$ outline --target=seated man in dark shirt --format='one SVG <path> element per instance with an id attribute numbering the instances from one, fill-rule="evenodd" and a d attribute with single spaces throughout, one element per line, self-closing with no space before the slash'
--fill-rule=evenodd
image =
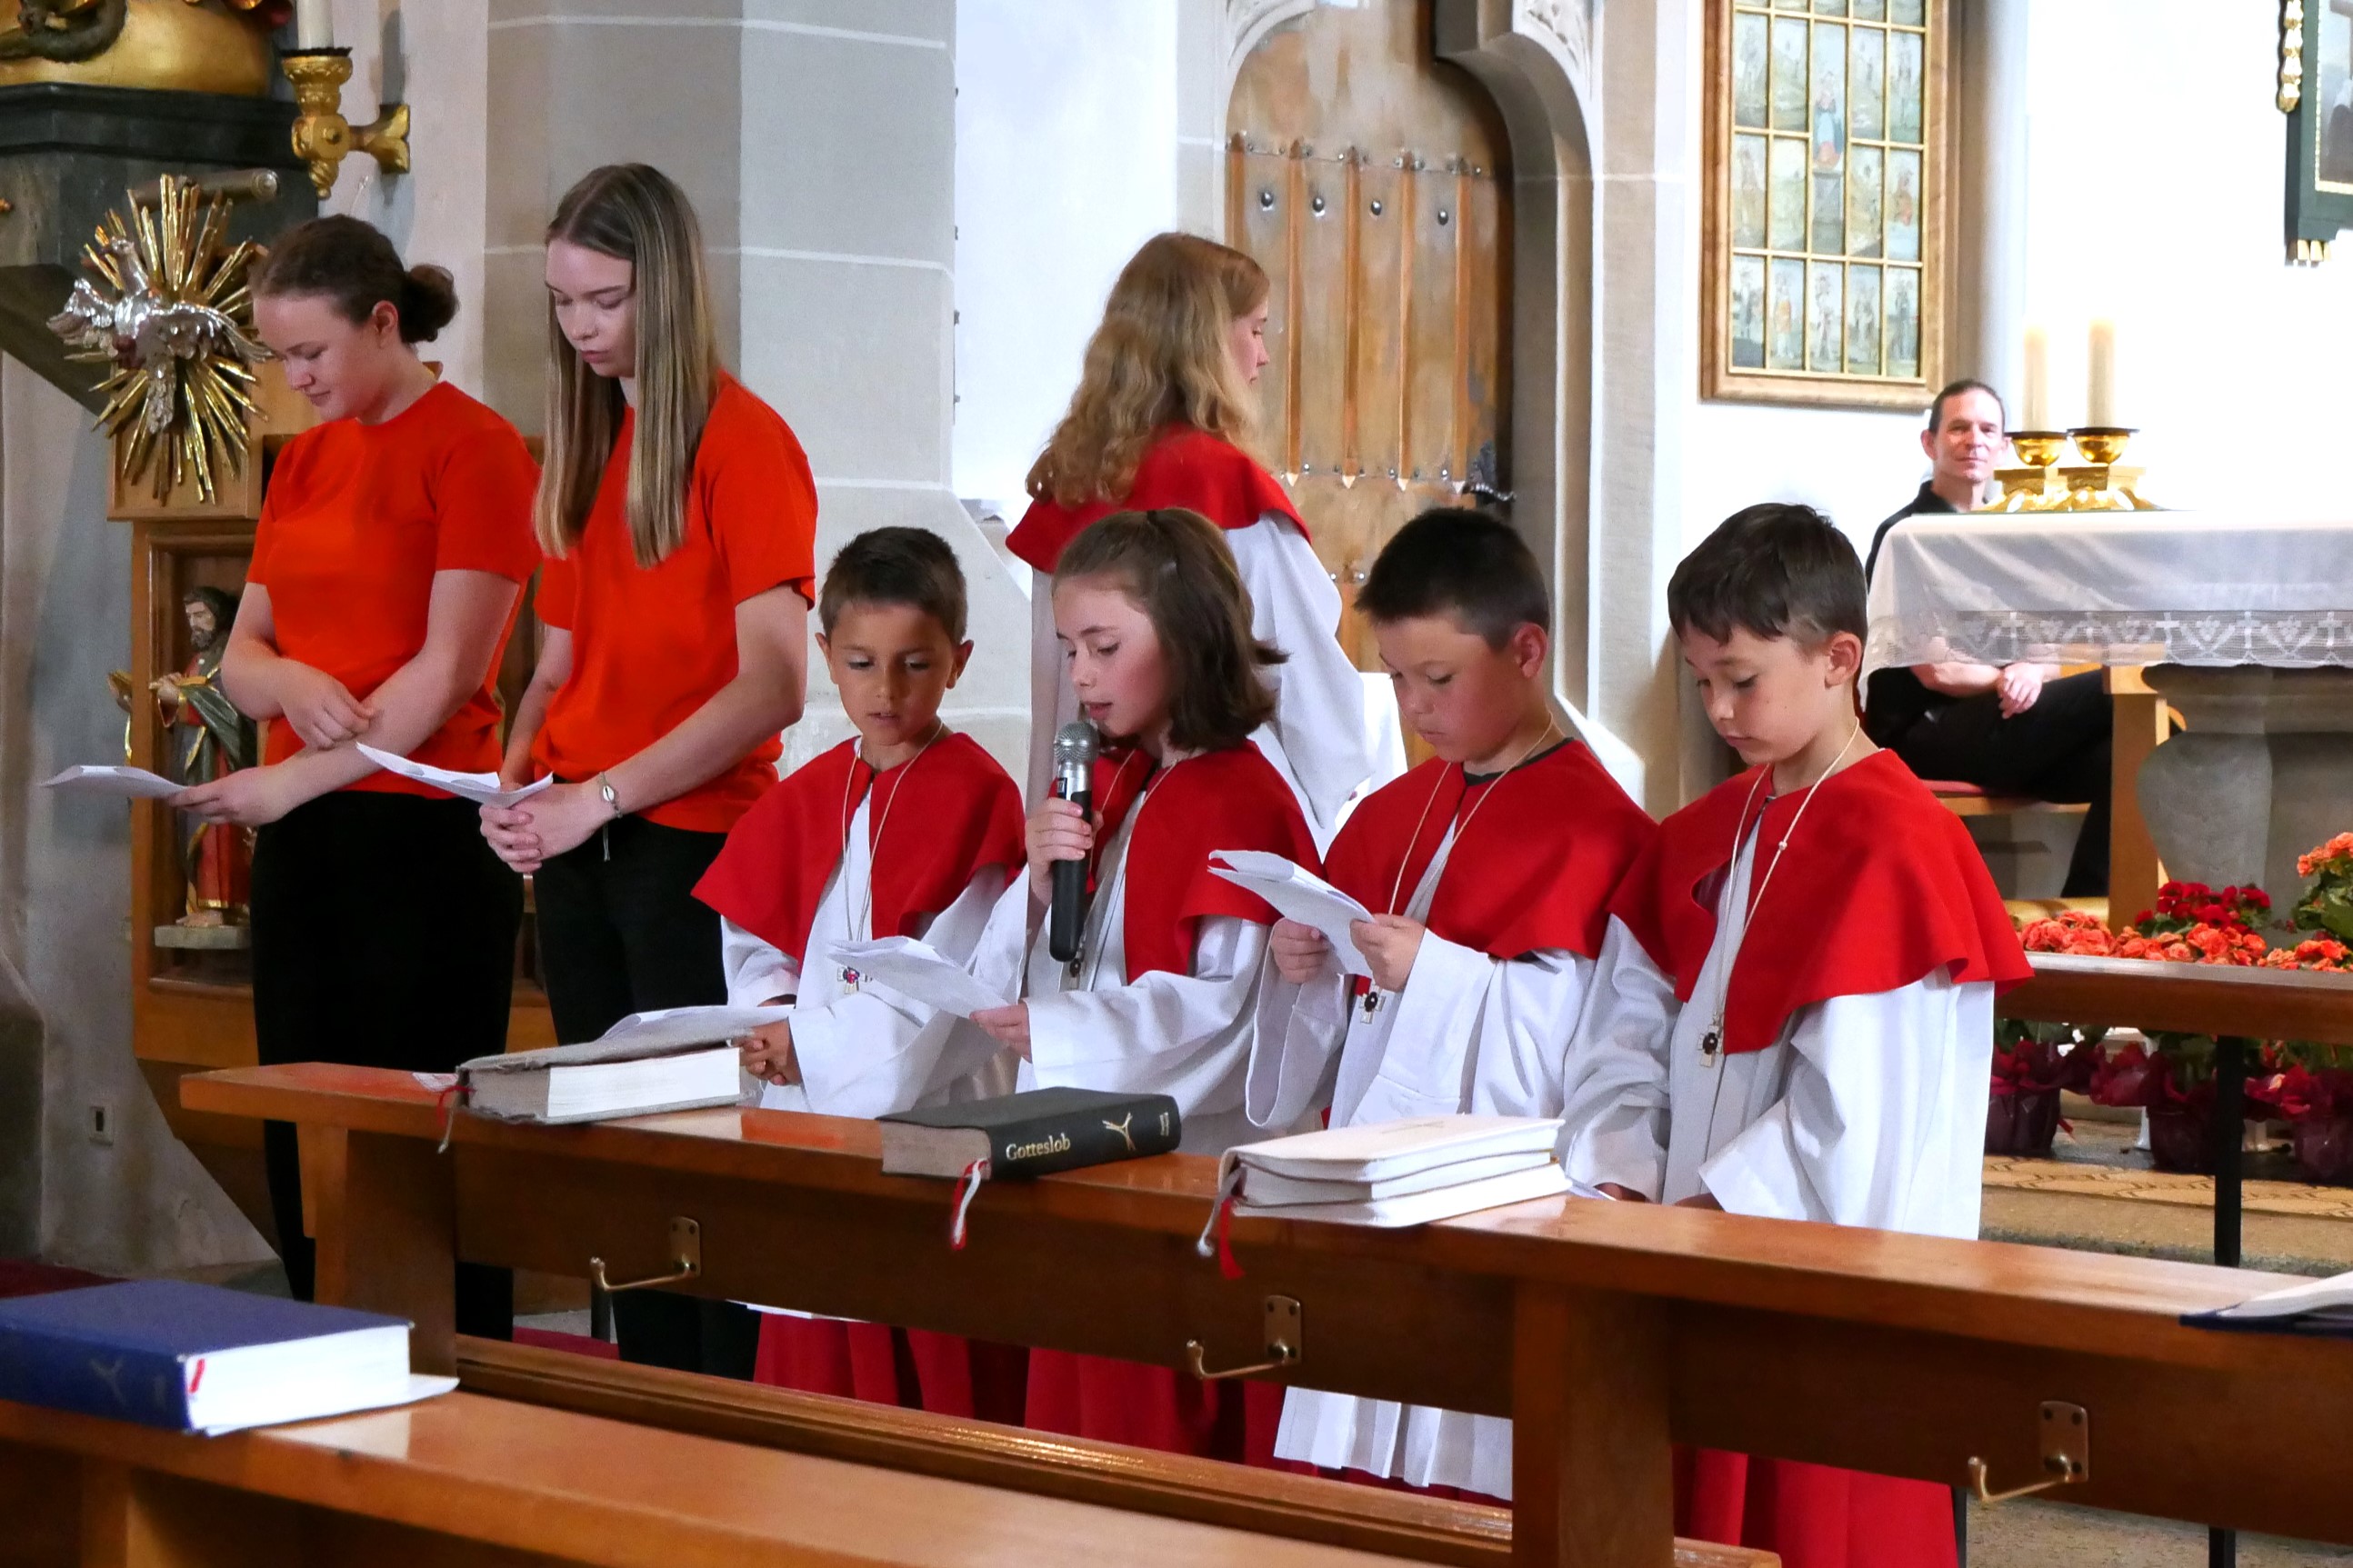
<path id="1" fill-rule="evenodd" d="M 1922 779 L 1961 781 L 1998 793 L 2089 806 L 2062 892 L 2064 897 L 2101 897 L 2107 892 L 2112 728 L 2110 702 L 2099 672 L 2061 678 L 2054 664 L 2020 663 L 2000 667 L 1956 661 L 1874 671 L 1867 688 L 1865 730 L 1877 744 L 1895 752 Z M 1997 394 L 1981 382 L 1964 380 L 1946 387 L 1934 402 L 1922 444 L 1934 467 L 1915 498 L 1879 526 L 1865 563 L 1870 575 L 1889 531 L 1914 515 L 1965 512 L 1981 504 L 2005 439 L 2004 410 Z"/>

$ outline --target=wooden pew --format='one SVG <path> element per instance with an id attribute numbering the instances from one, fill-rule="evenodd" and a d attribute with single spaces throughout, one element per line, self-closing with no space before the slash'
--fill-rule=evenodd
<path id="1" fill-rule="evenodd" d="M 323 1563 L 364 1568 L 428 1562 L 465 1568 L 548 1568 L 559 1563 L 616 1568 L 733 1568 L 750 1563 L 923 1568 L 1099 1568 L 1107 1562 L 1166 1568 L 1396 1568 L 1398 1558 L 1091 1505 L 651 1428 L 459 1392 L 417 1406 L 208 1439 L 0 1402 L 0 1503 L 8 1522 L 0 1561 L 25 1568 L 198 1568 Z"/>
<path id="2" fill-rule="evenodd" d="M 1171 1517 L 1464 1568 L 1503 1568 L 1511 1553 L 1510 1510 L 1045 1434 L 1003 1426 L 478 1339 L 459 1338 L 458 1372 L 468 1390 L 643 1425 Z M 1677 1540 L 1674 1568 L 1776 1568 L 1778 1559 L 1769 1552 Z"/>
<path id="3" fill-rule="evenodd" d="M 1514 1563 L 1667 1565 L 1672 1554 L 1670 1440 L 1962 1484 L 1977 1457 L 1998 1489 L 2044 1479 L 2039 1406 L 2062 1400 L 2092 1413 L 2091 1473 L 2068 1501 L 2353 1544 L 2353 1511 L 2333 1450 L 2305 1435 L 2334 1429 L 2353 1397 L 2353 1344 L 2204 1332 L 2177 1320 L 2278 1283 L 2256 1273 L 1635 1205 L 1546 1200 L 1403 1232 L 1266 1221 L 1237 1223 L 1232 1241 L 1248 1278 L 1229 1281 L 1192 1249 L 1211 1199 L 1213 1163 L 1173 1155 L 984 1189 L 965 1252 L 945 1249 L 947 1184 L 881 1176 L 871 1122 L 728 1110 L 579 1127 L 520 1127 L 460 1117 L 446 1156 L 430 1095 L 405 1075 L 313 1065 L 229 1071 L 184 1082 L 192 1109 L 289 1120 L 338 1151 L 336 1189 L 320 1202 L 321 1292 L 417 1319 L 420 1363 L 454 1364 L 448 1301 L 451 1258 L 576 1274 L 593 1254 L 620 1277 L 664 1272 L 667 1220 L 687 1215 L 701 1222 L 702 1268 L 682 1289 L 1176 1365 L 1198 1340 L 1212 1370 L 1265 1361 L 1263 1299 L 1285 1295 L 1303 1304 L 1302 1356 L 1275 1379 L 1515 1418 Z"/>

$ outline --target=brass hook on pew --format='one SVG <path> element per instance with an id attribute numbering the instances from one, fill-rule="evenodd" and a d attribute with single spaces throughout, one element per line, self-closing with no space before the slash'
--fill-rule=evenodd
<path id="1" fill-rule="evenodd" d="M 2089 1479 L 2089 1415 L 2082 1405 L 2052 1401 L 2040 1406 L 2042 1467 L 2052 1479 L 1999 1492 L 1989 1490 L 1987 1467 L 1982 1459 L 1972 1457 L 1968 1462 L 1969 1479 L 1978 1502 L 1989 1505 Z"/>
<path id="2" fill-rule="evenodd" d="M 1205 1347 L 1198 1340 L 1188 1340 L 1186 1344 L 1191 1373 L 1203 1382 L 1224 1380 L 1293 1367 L 1303 1360 L 1303 1312 L 1300 1302 L 1293 1298 L 1270 1294 L 1263 1301 L 1265 1362 L 1213 1372 L 1205 1367 Z"/>
<path id="3" fill-rule="evenodd" d="M 702 1271 L 702 1252 L 699 1222 L 688 1216 L 672 1216 L 668 1225 L 670 1253 L 675 1270 L 662 1275 L 613 1284 L 607 1278 L 605 1262 L 600 1256 L 589 1259 L 590 1277 L 596 1291 L 608 1295 L 696 1279 Z"/>

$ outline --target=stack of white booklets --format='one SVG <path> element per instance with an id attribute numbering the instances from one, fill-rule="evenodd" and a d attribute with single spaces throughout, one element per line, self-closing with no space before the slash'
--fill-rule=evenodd
<path id="1" fill-rule="evenodd" d="M 1559 1119 L 1449 1114 L 1314 1131 L 1233 1148 L 1221 1160 L 1219 1192 L 1239 1191 L 1236 1216 L 1316 1219 L 1383 1227 L 1413 1226 L 1520 1202 L 1573 1193 L 1601 1196 L 1571 1182 L 1556 1159 Z"/>
<path id="2" fill-rule="evenodd" d="M 593 1121 L 733 1104 L 756 1096 L 757 1082 L 742 1071 L 735 1037 L 790 1016 L 790 1009 L 703 1006 L 651 1011 L 625 1017 L 597 1041 L 474 1058 L 458 1068 L 469 1110 L 497 1120 L 555 1123 Z"/>

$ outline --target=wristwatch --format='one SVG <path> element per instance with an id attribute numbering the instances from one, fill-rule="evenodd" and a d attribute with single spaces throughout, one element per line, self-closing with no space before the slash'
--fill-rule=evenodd
<path id="1" fill-rule="evenodd" d="M 607 773 L 600 773 L 595 780 L 599 794 L 613 818 L 622 815 L 616 788 L 610 782 Z"/>

